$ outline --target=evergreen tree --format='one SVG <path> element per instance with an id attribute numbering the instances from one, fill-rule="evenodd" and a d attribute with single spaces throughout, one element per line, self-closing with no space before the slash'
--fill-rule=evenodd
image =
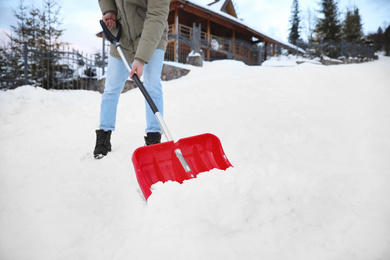
<path id="1" fill-rule="evenodd" d="M 379 27 L 376 33 L 371 33 L 367 35 L 368 40 L 371 44 L 374 49 L 375 52 L 380 51 L 382 51 L 384 48 L 384 36 L 383 29 L 380 27 Z"/>
<path id="2" fill-rule="evenodd" d="M 58 60 L 54 54 L 65 44 L 60 41 L 63 30 L 59 28 L 61 24 L 59 16 L 60 10 L 60 6 L 56 0 L 44 0 L 42 9 L 35 8 L 26 6 L 24 0 L 20 0 L 17 9 L 13 11 L 17 21 L 17 26 L 11 26 L 12 30 L 11 34 L 7 35 L 10 40 L 10 48 L 8 48 L 8 52 L 3 50 L 3 56 L 8 58 L 8 70 L 7 78 L 20 79 L 24 79 L 23 58 L 24 44 L 27 43 L 29 50 L 29 57 L 35 57 L 34 59 L 30 58 L 28 71 L 30 79 L 39 86 L 49 88 L 58 81 L 55 71 L 55 65 Z"/>
<path id="3" fill-rule="evenodd" d="M 385 48 L 384 46 L 385 54 L 386 56 L 390 56 L 390 24 L 386 29 L 384 33 L 384 42 Z"/>
<path id="4" fill-rule="evenodd" d="M 333 0 L 322 0 L 320 13 L 324 16 L 318 20 L 316 28 L 317 40 L 328 40 L 339 41 L 341 34 L 341 25 L 339 20 L 338 9 L 337 3 Z"/>
<path id="5" fill-rule="evenodd" d="M 7 35 L 10 40 L 8 46 L 3 48 L 3 57 L 7 59 L 7 72 L 5 77 L 9 80 L 19 80 L 24 77 L 23 62 L 22 62 L 24 47 L 23 43 L 27 41 L 28 37 L 28 32 L 29 30 L 26 19 L 28 13 L 25 5 L 24 0 L 20 0 L 18 4 L 17 9 L 13 10 L 14 15 L 17 19 L 17 26 L 11 26 L 12 32 Z"/>
<path id="6" fill-rule="evenodd" d="M 27 23 L 26 18 L 28 13 L 27 8 L 24 3 L 24 0 L 20 0 L 17 9 L 12 12 L 14 12 L 14 16 L 17 18 L 18 22 L 17 21 L 17 26 L 11 26 L 13 33 L 13 34 L 7 36 L 11 39 L 9 40 L 13 41 L 16 44 L 21 44 L 27 40 L 28 31 L 29 29 L 27 26 L 26 21 Z"/>
<path id="7" fill-rule="evenodd" d="M 7 81 L 8 73 L 8 59 L 7 54 L 8 54 L 7 50 L 7 46 L 3 44 L 3 45 L 0 46 L 0 90 L 4 88 L 6 88 L 7 84 L 6 79 Z"/>
<path id="8" fill-rule="evenodd" d="M 27 40 L 28 46 L 33 47 L 37 47 L 38 37 L 38 29 L 40 25 L 39 14 L 40 14 L 40 10 L 35 8 L 31 8 L 29 11 L 29 15 L 26 19 L 26 24 L 29 29 L 28 31 L 27 29 Z"/>
<path id="9" fill-rule="evenodd" d="M 390 56 L 390 25 L 389 25 L 383 30 L 380 26 L 378 29 L 376 33 L 372 33 L 367 36 L 367 38 L 371 41 L 375 52 L 380 51 L 384 51 L 386 56 Z"/>
<path id="10" fill-rule="evenodd" d="M 56 0 L 44 0 L 44 6 L 43 10 L 39 16 L 41 23 L 40 29 L 38 35 L 40 36 L 41 42 L 40 40 L 41 49 L 48 50 L 58 50 L 64 43 L 59 42 L 59 38 L 63 35 L 63 30 L 59 28 L 61 24 L 61 19 L 60 21 L 59 15 L 61 8 Z"/>
<path id="11" fill-rule="evenodd" d="M 50 88 L 51 86 L 55 86 L 58 82 L 55 71 L 57 61 L 58 61 L 55 55 L 55 51 L 60 51 L 60 47 L 64 46 L 64 43 L 60 42 L 59 40 L 63 32 L 63 30 L 59 28 L 61 24 L 59 17 L 60 10 L 61 8 L 56 0 L 44 0 L 44 6 L 42 11 L 40 11 L 38 15 L 40 23 L 39 29 L 36 33 L 37 39 L 37 50 L 41 53 L 41 60 L 38 60 L 36 77 L 36 81 L 39 82 L 39 85 L 45 88 Z"/>
<path id="12" fill-rule="evenodd" d="M 297 44 L 297 41 L 300 37 L 300 22 L 299 9 L 299 5 L 298 0 L 293 0 L 290 22 L 291 24 L 290 31 L 288 39 L 289 42 L 295 45 Z"/>
<path id="13" fill-rule="evenodd" d="M 345 21 L 344 19 L 342 30 L 344 39 L 348 42 L 358 44 L 362 44 L 364 40 L 363 41 L 364 35 L 362 29 L 362 24 L 361 19 L 358 8 L 354 7 L 353 9 L 348 9 L 346 14 Z"/>
<path id="14" fill-rule="evenodd" d="M 315 15 L 311 8 L 309 7 L 306 12 L 305 23 L 305 30 L 307 37 L 308 42 L 314 41 L 314 39 L 313 35 L 315 31 L 315 27 L 316 19 Z"/>
<path id="15" fill-rule="evenodd" d="M 374 51 L 380 51 L 384 49 L 385 43 L 384 31 L 383 30 L 381 27 L 379 27 L 375 38 L 376 46 L 374 49 L 376 50 Z M 375 47 L 375 44 L 374 45 Z"/>

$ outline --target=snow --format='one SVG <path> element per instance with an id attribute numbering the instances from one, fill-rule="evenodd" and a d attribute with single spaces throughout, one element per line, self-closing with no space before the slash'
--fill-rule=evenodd
<path id="1" fill-rule="evenodd" d="M 103 259 L 122 260 L 127 259 L 254 259 L 326 260 L 331 259 L 390 259 L 390 84 L 390 58 L 381 56 L 378 61 L 359 64 L 325 66 L 309 63 L 272 66 L 249 66 L 237 61 L 204 62 L 202 68 L 189 66 L 192 70 L 186 77 L 163 83 L 166 106 L 166 122 L 175 139 L 208 132 L 218 136 L 233 167 L 224 171 L 212 170 L 182 184 L 172 182 L 155 184 L 147 204 L 142 197 L 131 161 L 132 152 L 143 143 L 144 125 L 143 98 L 137 88 L 121 95 L 118 111 L 117 128 L 112 137 L 113 151 L 102 160 L 95 160 L 92 155 L 98 121 L 101 95 L 97 92 L 81 91 L 49 91 L 28 86 L 0 93 L 0 260 Z"/>
<path id="2" fill-rule="evenodd" d="M 324 60 L 333 61 L 331 62 L 342 64 L 343 62 L 339 59 L 333 59 L 329 57 L 324 55 L 323 58 Z"/>
<path id="3" fill-rule="evenodd" d="M 188 57 L 201 57 L 201 54 L 194 51 L 191 51 L 188 55 Z"/>
<path id="4" fill-rule="evenodd" d="M 272 57 L 268 59 L 262 63 L 262 66 L 269 67 L 294 67 L 301 63 L 308 63 L 320 65 L 322 64 L 320 60 L 320 58 L 309 59 L 309 58 L 298 57 L 295 55 L 289 54 L 291 55 L 285 56 L 286 55 L 276 57 Z"/>

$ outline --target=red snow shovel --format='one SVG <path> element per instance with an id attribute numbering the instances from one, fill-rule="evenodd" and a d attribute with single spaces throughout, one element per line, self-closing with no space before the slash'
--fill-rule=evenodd
<path id="1" fill-rule="evenodd" d="M 176 181 L 180 183 L 188 179 L 195 178 L 199 173 L 215 169 L 225 170 L 232 166 L 224 153 L 220 140 L 215 135 L 207 133 L 191 137 L 183 138 L 175 143 L 165 123 L 161 114 L 149 94 L 136 74 L 134 74 L 132 78 L 137 86 L 141 91 L 156 117 L 168 142 L 141 147 L 135 150 L 133 154 L 132 159 L 138 182 L 146 200 L 152 193 L 150 187 L 157 182 Z M 116 37 L 113 36 L 102 20 L 99 21 L 108 40 L 115 46 L 128 70 L 131 71 L 131 67 L 124 55 L 119 42 L 121 31 L 120 25 L 118 22 L 118 32 Z"/>

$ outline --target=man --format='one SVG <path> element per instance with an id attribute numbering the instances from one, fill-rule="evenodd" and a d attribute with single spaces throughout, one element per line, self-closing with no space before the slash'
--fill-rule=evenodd
<path id="1" fill-rule="evenodd" d="M 120 39 L 121 47 L 127 59 L 132 65 L 132 70 L 129 75 L 127 69 L 115 47 L 111 44 L 104 92 L 102 96 L 100 116 L 100 129 L 96 131 L 97 138 L 94 153 L 94 157 L 99 159 L 105 156 L 111 149 L 111 133 L 115 130 L 116 114 L 119 97 L 128 76 L 132 77 L 136 73 L 140 78 L 143 74 L 143 81 L 146 88 L 161 114 L 163 114 L 163 97 L 161 83 L 161 73 L 167 41 L 168 24 L 167 19 L 169 12 L 169 6 L 170 0 L 99 0 L 99 4 L 103 15 L 103 20 L 107 27 L 112 30 L 115 36 L 117 23 L 121 23 L 122 31 Z M 161 137 L 161 128 L 154 114 L 146 102 L 146 132 L 145 141 L 146 145 L 160 143 Z"/>

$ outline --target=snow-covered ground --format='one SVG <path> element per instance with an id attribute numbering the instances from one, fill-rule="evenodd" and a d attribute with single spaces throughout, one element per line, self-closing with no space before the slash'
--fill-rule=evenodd
<path id="1" fill-rule="evenodd" d="M 147 203 L 143 200 L 132 165 L 131 156 L 136 148 L 143 145 L 144 125 L 144 101 L 138 89 L 122 94 L 118 109 L 117 128 L 112 137 L 113 151 L 103 160 L 95 160 L 92 155 L 99 118 L 101 94 L 87 91 L 48 91 L 27 86 L 0 93 L 0 260 L 97 260 L 200 259 L 329 260 L 386 260 L 390 259 L 390 58 L 381 56 L 378 61 L 360 64 L 330 66 L 282 61 L 280 67 L 275 59 L 261 66 L 248 66 L 236 61 L 205 62 L 203 68 L 191 67 L 191 72 L 183 78 L 163 83 L 166 106 L 166 122 L 175 139 L 209 132 L 218 136 L 233 167 L 224 171 L 212 170 L 180 185 L 173 182 L 154 185 L 152 194 Z"/>

